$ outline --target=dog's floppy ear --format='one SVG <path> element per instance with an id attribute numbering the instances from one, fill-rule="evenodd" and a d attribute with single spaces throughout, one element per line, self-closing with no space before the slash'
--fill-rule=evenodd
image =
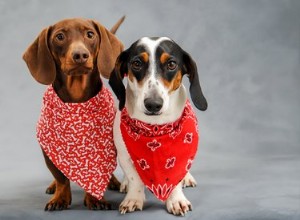
<path id="1" fill-rule="evenodd" d="M 128 70 L 127 60 L 128 58 L 128 53 L 127 51 L 123 51 L 119 56 L 117 59 L 114 70 L 112 72 L 109 79 L 109 84 L 117 97 L 119 101 L 119 109 L 120 111 L 124 108 L 125 104 L 126 96 L 126 92 L 125 87 L 123 83 L 123 79 Z"/>
<path id="2" fill-rule="evenodd" d="M 193 60 L 189 54 L 184 51 L 183 52 L 183 56 L 184 74 L 188 74 L 189 76 L 190 86 L 189 90 L 190 92 L 191 98 L 195 106 L 200 110 L 205 111 L 207 108 L 207 103 L 206 99 L 203 94 L 201 89 L 198 75 L 197 68 L 195 61 Z"/>
<path id="3" fill-rule="evenodd" d="M 42 31 L 36 39 L 29 47 L 25 52 L 23 55 L 23 58 L 27 65 L 31 73 L 35 80 L 42 84 L 48 85 L 52 83 L 55 79 L 56 75 L 56 66 L 48 45 L 48 40 L 50 33 L 51 26 L 43 30 Z"/>
<path id="4" fill-rule="evenodd" d="M 106 78 L 108 79 L 111 73 L 114 68 L 116 60 L 118 56 L 123 50 L 123 45 L 119 39 L 102 25 L 96 21 L 92 20 L 93 23 L 99 33 L 98 33 L 100 37 L 100 45 L 97 60 L 97 64 L 99 72 Z"/>

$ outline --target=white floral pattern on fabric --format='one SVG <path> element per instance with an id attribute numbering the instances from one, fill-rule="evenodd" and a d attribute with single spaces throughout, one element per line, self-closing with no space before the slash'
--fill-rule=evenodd
<path id="1" fill-rule="evenodd" d="M 144 170 L 151 168 L 150 167 L 145 159 L 141 159 L 137 161 L 143 171 Z"/>
<path id="2" fill-rule="evenodd" d="M 161 146 L 161 142 L 160 144 L 155 138 L 153 141 L 147 143 L 147 147 L 148 147 L 153 151 L 154 151 Z"/>
<path id="3" fill-rule="evenodd" d="M 184 140 L 184 143 L 190 143 L 188 144 L 192 143 L 193 137 L 193 133 L 186 133 Z"/>
<path id="4" fill-rule="evenodd" d="M 171 157 L 173 158 L 168 158 L 166 161 L 166 163 L 165 168 L 168 169 L 169 169 L 175 166 L 176 158 L 177 157 Z"/>

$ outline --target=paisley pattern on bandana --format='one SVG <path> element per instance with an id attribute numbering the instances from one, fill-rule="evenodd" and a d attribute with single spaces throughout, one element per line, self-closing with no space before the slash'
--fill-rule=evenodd
<path id="1" fill-rule="evenodd" d="M 64 103 L 57 95 L 52 86 L 49 86 L 44 95 L 41 115 L 37 125 L 37 135 L 38 141 L 41 147 L 54 164 L 67 178 L 76 183 L 91 195 L 100 200 L 108 184 L 112 174 L 116 167 L 116 151 L 113 140 L 113 121 L 115 116 L 115 112 L 113 98 L 108 89 L 103 86 L 101 90 L 97 95 L 86 102 L 82 103 Z"/>
<path id="2" fill-rule="evenodd" d="M 197 119 L 190 103 L 187 101 L 181 117 L 176 122 L 159 125 L 153 125 L 145 123 L 136 119 L 132 119 L 128 114 L 126 108 L 121 111 L 121 122 L 120 126 L 123 139 L 125 143 L 127 150 L 140 177 L 145 185 L 156 197 L 162 201 L 165 201 L 169 196 L 178 183 L 182 180 L 190 168 L 196 154 L 199 140 Z"/>

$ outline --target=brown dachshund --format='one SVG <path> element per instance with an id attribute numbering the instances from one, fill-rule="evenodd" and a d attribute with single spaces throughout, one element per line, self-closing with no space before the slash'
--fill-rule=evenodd
<path id="1" fill-rule="evenodd" d="M 116 59 L 123 49 L 122 43 L 116 38 L 114 34 L 124 19 L 123 16 L 114 26 L 110 31 L 96 21 L 83 19 L 79 18 L 63 20 L 43 30 L 36 39 L 29 47 L 24 54 L 23 57 L 32 75 L 39 83 L 52 86 L 58 97 L 65 103 L 81 103 L 89 100 L 98 94 L 102 87 L 102 82 L 100 77 L 100 73 L 106 78 L 108 78 L 115 65 Z M 67 209 L 70 204 L 72 199 L 69 179 L 58 169 L 43 151 L 47 166 L 51 172 L 55 179 L 45 191 L 49 194 L 54 194 L 45 207 L 45 211 L 49 211 Z M 99 201 L 87 192 L 84 199 L 84 204 L 90 209 L 111 209 L 111 205 L 103 198 Z M 119 189 L 120 184 L 113 174 L 109 184 L 109 189 Z"/>

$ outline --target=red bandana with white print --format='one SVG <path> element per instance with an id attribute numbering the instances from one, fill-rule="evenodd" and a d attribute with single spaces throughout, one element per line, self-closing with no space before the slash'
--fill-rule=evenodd
<path id="1" fill-rule="evenodd" d="M 115 112 L 113 98 L 108 89 L 103 86 L 100 92 L 94 97 L 83 103 L 64 103 L 57 95 L 52 86 L 49 86 L 44 95 L 41 115 L 37 127 L 37 137 L 41 147 L 54 164 L 67 178 L 76 183 L 88 193 L 100 200 L 108 184 L 112 174 L 116 167 L 116 151 L 113 140 L 113 121 L 115 116 Z"/>
<path id="2" fill-rule="evenodd" d="M 198 137 L 197 119 L 188 100 L 187 101 L 181 117 L 175 122 L 161 125 L 154 125 L 143 122 L 139 120 L 130 118 L 125 107 L 122 111 L 121 116 L 121 124 L 120 126 L 122 135 L 129 154 L 136 169 L 141 179 L 146 186 L 156 197 L 162 201 L 165 201 L 176 186 L 184 177 L 190 168 L 197 151 L 199 135 Z"/>

